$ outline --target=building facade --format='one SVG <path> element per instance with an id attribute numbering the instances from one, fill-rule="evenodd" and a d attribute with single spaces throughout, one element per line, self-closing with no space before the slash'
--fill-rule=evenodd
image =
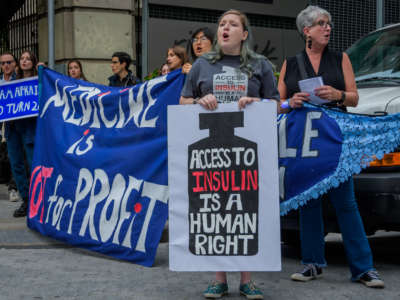
<path id="1" fill-rule="evenodd" d="M 376 0 L 297 0 L 173 0 L 149 0 L 147 67 L 149 71 L 159 68 L 165 60 L 167 49 L 175 44 L 186 45 L 193 31 L 200 27 L 206 26 L 215 30 L 217 20 L 221 13 L 230 8 L 238 9 L 246 13 L 251 23 L 253 34 L 253 44 L 256 51 L 266 56 L 279 69 L 285 57 L 293 55 L 303 47 L 303 42 L 296 29 L 295 22 L 296 14 L 309 4 L 315 4 L 327 9 L 332 15 L 335 26 L 330 44 L 332 48 L 343 51 L 356 40 L 376 27 Z M 116 51 L 124 51 L 130 54 L 136 63 L 133 69 L 143 78 L 142 69 L 142 31 L 141 0 L 55 0 L 55 50 L 56 70 L 66 73 L 66 64 L 69 59 L 78 59 L 82 61 L 85 73 L 90 81 L 106 84 L 111 73 L 110 62 L 112 53 Z M 47 61 L 48 42 L 47 0 L 7 0 L 9 9 L 2 11 L 2 21 L 0 31 L 0 48 L 11 50 L 18 56 L 23 49 L 29 49 L 37 53 L 41 61 Z M 400 22 L 400 0 L 384 0 L 385 24 Z"/>

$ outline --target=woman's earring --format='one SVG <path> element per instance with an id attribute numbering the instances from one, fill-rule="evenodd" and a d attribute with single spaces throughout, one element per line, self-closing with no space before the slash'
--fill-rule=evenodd
<path id="1" fill-rule="evenodd" d="M 312 47 L 312 41 L 311 37 L 308 37 L 307 40 L 307 46 L 310 50 Z"/>

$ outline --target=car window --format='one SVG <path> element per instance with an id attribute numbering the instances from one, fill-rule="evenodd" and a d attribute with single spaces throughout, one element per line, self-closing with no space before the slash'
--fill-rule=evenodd
<path id="1" fill-rule="evenodd" d="M 358 41 L 350 48 L 347 51 L 352 63 L 356 78 L 358 82 L 365 80 L 400 80 L 400 27 L 396 27 L 388 30 L 376 32 L 366 36 Z"/>

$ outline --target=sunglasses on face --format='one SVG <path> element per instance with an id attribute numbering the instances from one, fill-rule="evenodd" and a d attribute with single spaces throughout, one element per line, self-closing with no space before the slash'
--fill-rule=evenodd
<path id="1" fill-rule="evenodd" d="M 2 62 L 1 63 L 2 66 L 6 64 L 10 65 L 11 64 L 15 61 L 4 61 Z"/>

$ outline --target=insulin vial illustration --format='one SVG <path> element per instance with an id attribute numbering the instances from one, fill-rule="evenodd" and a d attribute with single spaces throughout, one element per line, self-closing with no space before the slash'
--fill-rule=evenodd
<path id="1" fill-rule="evenodd" d="M 189 206 L 189 249 L 194 255 L 219 256 L 246 256 L 258 254 L 258 231 L 259 183 L 257 144 L 249 140 L 234 135 L 236 127 L 244 127 L 244 111 L 239 112 L 211 113 L 199 113 L 199 124 L 200 130 L 209 129 L 209 136 L 188 146 L 188 184 Z"/>

